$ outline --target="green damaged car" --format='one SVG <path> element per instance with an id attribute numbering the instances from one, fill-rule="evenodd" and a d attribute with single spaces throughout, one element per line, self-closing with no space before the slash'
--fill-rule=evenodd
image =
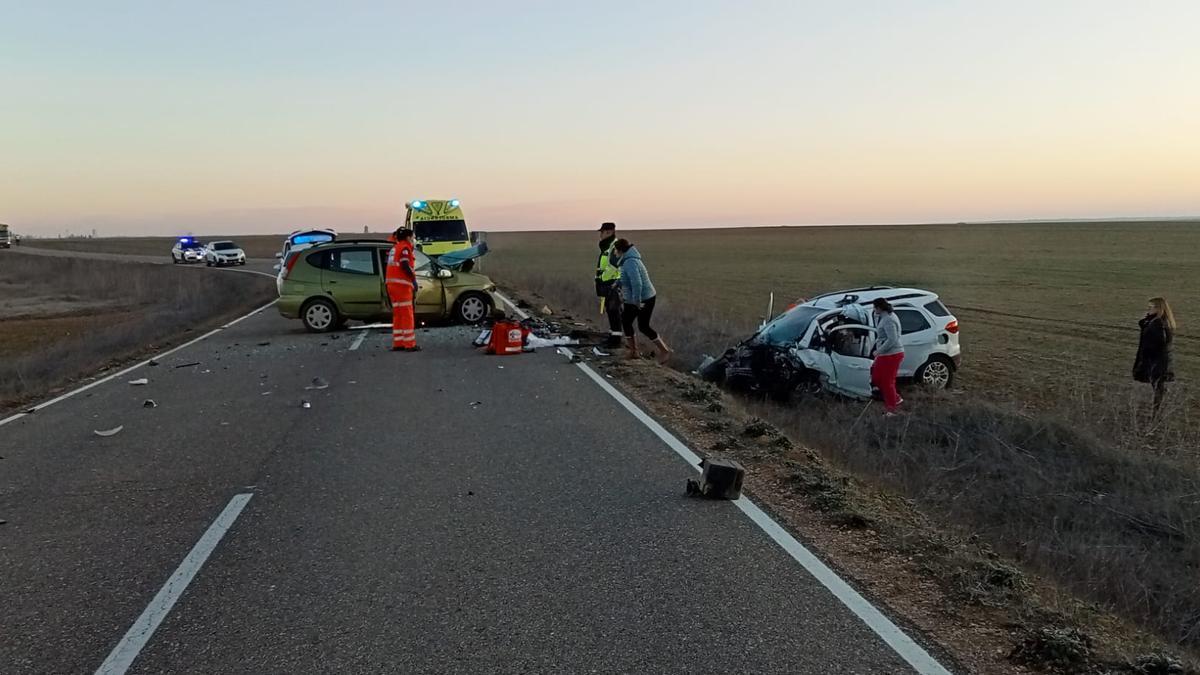
<path id="1" fill-rule="evenodd" d="M 323 332 L 339 329 L 352 320 L 367 322 L 391 322 L 391 307 L 386 292 L 384 274 L 390 242 L 376 240 L 337 240 L 292 253 L 283 262 L 277 307 L 283 317 L 301 320 L 308 331 Z M 494 283 L 486 276 L 471 271 L 477 259 L 488 252 L 486 242 L 476 246 L 432 259 L 419 251 L 415 253 L 419 289 L 415 298 L 415 316 L 418 322 L 452 322 L 475 324 L 488 318 L 505 314 Z"/>

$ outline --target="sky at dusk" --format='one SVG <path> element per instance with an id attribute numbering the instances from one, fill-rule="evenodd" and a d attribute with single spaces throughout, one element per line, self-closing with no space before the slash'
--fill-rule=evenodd
<path id="1" fill-rule="evenodd" d="M 305 226 L 377 229 L 397 225 L 410 198 L 458 198 L 478 229 L 564 229 L 614 220 L 628 227 L 928 222 L 1013 219 L 1200 215 L 1200 2 L 1185 0 L 814 2 L 711 2 L 700 0 L 621 2 L 54 2 L 0 1 L 0 220 L 25 233 L 175 234 L 181 232 L 273 232 Z"/>

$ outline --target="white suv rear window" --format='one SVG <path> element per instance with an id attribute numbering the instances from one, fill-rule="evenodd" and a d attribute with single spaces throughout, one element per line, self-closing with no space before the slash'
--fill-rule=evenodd
<path id="1" fill-rule="evenodd" d="M 924 305 L 924 308 L 936 317 L 946 317 L 950 316 L 950 312 L 942 302 L 936 300 Z"/>

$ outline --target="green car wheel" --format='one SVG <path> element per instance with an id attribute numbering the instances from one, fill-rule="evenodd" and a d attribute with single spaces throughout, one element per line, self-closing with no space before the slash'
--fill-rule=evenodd
<path id="1" fill-rule="evenodd" d="M 304 306 L 301 315 L 305 328 L 310 332 L 327 332 L 336 328 L 341 320 L 336 305 L 328 300 L 319 298 L 310 301 Z"/>

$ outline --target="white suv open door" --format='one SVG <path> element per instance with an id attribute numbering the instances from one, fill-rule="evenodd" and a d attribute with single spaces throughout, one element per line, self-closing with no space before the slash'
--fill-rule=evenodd
<path id="1" fill-rule="evenodd" d="M 871 375 L 872 360 L 870 356 L 875 342 L 875 329 L 865 325 L 851 324 L 834 327 L 828 334 L 829 354 L 832 367 L 827 383 L 830 389 L 849 396 L 868 399 L 872 396 Z"/>

